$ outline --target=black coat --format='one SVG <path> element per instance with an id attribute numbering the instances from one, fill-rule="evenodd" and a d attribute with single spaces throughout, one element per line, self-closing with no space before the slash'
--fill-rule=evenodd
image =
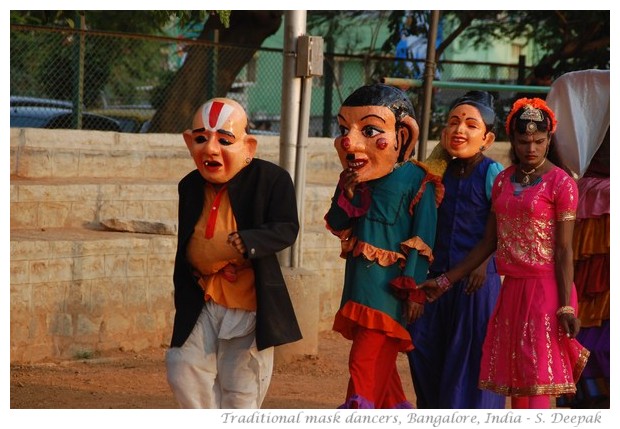
<path id="1" fill-rule="evenodd" d="M 292 245 L 297 237 L 299 225 L 294 186 L 288 172 L 275 164 L 259 159 L 255 159 L 228 182 L 228 193 L 240 235 L 248 251 L 246 257 L 250 259 L 255 273 L 255 282 L 257 299 L 256 342 L 259 350 L 296 341 L 302 338 L 301 334 L 276 253 Z M 181 347 L 189 336 L 204 305 L 204 292 L 192 274 L 192 268 L 186 257 L 186 248 L 203 208 L 205 179 L 195 169 L 179 182 L 178 241 L 173 278 L 174 288 L 175 315 L 171 347 Z"/>

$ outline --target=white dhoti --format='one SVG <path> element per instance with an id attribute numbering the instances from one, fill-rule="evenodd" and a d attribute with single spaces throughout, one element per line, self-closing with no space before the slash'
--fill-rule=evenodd
<path id="1" fill-rule="evenodd" d="M 168 382 L 181 408 L 242 409 L 255 409 L 260 408 L 265 396 L 272 376 L 274 347 L 258 351 L 255 342 L 255 313 L 237 309 L 228 309 L 209 300 L 205 305 L 189 337 L 182 347 L 170 348 L 166 354 L 166 365 Z"/>

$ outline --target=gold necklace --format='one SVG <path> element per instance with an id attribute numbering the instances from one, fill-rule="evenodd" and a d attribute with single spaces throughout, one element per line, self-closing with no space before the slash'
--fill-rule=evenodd
<path id="1" fill-rule="evenodd" d="M 546 158 L 544 158 L 541 163 L 536 166 L 531 170 L 527 172 L 520 168 L 521 173 L 525 176 L 523 178 L 521 182 L 522 186 L 527 186 L 530 182 L 530 177 L 528 177 L 532 174 L 546 162 Z"/>

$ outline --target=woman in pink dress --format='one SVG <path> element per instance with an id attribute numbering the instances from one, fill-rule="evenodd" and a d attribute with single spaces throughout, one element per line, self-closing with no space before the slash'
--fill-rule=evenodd
<path id="1" fill-rule="evenodd" d="M 489 322 L 483 349 L 479 387 L 511 397 L 511 408 L 550 408 L 552 396 L 575 393 L 577 381 L 590 354 L 575 338 L 579 331 L 580 323 L 577 317 L 577 299 L 573 276 L 572 239 L 578 199 L 578 189 L 575 181 L 564 169 L 551 138 L 556 126 L 555 115 L 543 100 L 522 98 L 515 102 L 506 120 L 506 130 L 511 142 L 512 165 L 498 174 L 492 192 L 492 209 L 483 238 L 472 250 L 464 261 L 445 273 L 420 285 L 432 302 L 496 250 L 497 270 L 504 278 L 497 303 Z"/>

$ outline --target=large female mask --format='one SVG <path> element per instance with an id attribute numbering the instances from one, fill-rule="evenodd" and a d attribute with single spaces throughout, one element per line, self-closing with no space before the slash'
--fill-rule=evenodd
<path id="1" fill-rule="evenodd" d="M 418 125 L 415 119 L 415 113 L 411 102 L 403 90 L 384 84 L 374 84 L 361 87 L 351 94 L 344 102 L 337 116 L 340 134 L 335 140 L 334 144 L 343 168 L 354 170 L 358 175 L 358 182 L 364 182 L 380 178 L 390 173 L 396 165 L 412 156 L 419 133 Z"/>

